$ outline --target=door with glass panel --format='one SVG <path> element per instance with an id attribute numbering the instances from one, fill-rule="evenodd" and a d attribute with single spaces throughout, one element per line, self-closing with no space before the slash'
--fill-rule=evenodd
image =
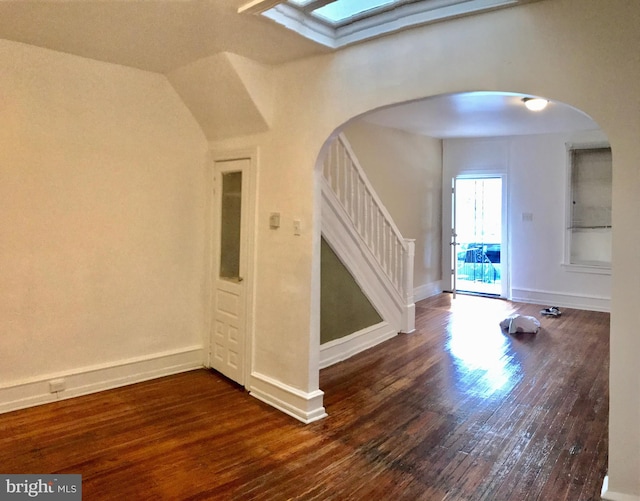
<path id="1" fill-rule="evenodd" d="M 454 179 L 453 194 L 453 247 L 452 266 L 454 277 L 454 291 L 474 293 L 499 297 L 502 293 L 503 271 L 502 220 L 502 177 L 482 177 L 478 178 L 458 177 Z"/>
<path id="2" fill-rule="evenodd" d="M 246 329 L 246 281 L 244 280 L 247 267 L 247 180 L 251 159 L 215 161 L 214 183 L 215 221 L 213 315 L 210 352 L 210 363 L 211 367 L 240 384 L 244 385 Z"/>

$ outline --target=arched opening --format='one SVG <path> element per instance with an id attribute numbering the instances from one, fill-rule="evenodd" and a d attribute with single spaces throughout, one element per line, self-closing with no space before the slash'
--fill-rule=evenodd
<path id="1" fill-rule="evenodd" d="M 318 161 L 319 176 L 325 174 L 329 145 L 338 133 L 344 135 L 371 183 L 404 236 L 416 239 L 414 294 L 422 320 L 414 337 L 428 337 L 434 351 L 407 337 L 388 345 L 387 355 L 379 347 L 354 359 L 359 372 L 374 365 L 391 380 L 397 375 L 398 391 L 427 397 L 420 391 L 431 384 L 434 406 L 444 405 L 439 398 L 444 392 L 463 407 L 468 404 L 484 406 L 501 419 L 510 419 L 499 412 L 510 398 L 518 398 L 530 383 L 529 376 L 544 379 L 539 348 L 557 349 L 557 356 L 566 356 L 572 349 L 558 342 L 561 335 L 574 333 L 548 318 L 537 338 L 509 338 L 492 319 L 516 310 L 539 316 L 540 308 L 551 305 L 567 308 L 573 321 L 583 322 L 587 311 L 601 312 L 593 316 L 607 335 L 595 362 L 599 369 L 592 373 L 597 389 L 587 407 L 594 410 L 600 423 L 607 423 L 607 408 L 596 403 L 608 401 L 608 322 L 610 279 L 610 264 L 586 266 L 571 262 L 572 213 L 575 200 L 572 171 L 572 152 L 577 149 L 600 149 L 607 145 L 607 136 L 589 116 L 571 106 L 551 101 L 545 115 L 524 109 L 524 94 L 483 92 L 439 96 L 369 112 L 347 122 L 327 143 Z M 500 203 L 504 215 L 501 254 L 499 261 L 506 284 L 500 295 L 514 303 L 463 302 L 460 308 L 426 299 L 451 288 L 449 264 L 458 257 L 451 252 L 452 226 L 451 180 L 465 176 L 469 179 L 499 176 L 504 183 Z M 415 352 L 432 355 L 440 350 L 438 375 L 427 375 L 415 362 Z M 450 308 L 445 329 L 424 320 L 428 308 Z M 611 198 L 611 176 L 607 179 L 596 176 L 595 196 L 601 205 L 604 192 L 609 191 L 609 213 Z M 556 360 L 545 368 L 551 376 L 564 377 L 560 364 L 554 367 Z M 601 234 L 611 232 L 610 219 L 598 228 L 583 228 Z M 576 408 L 569 404 L 564 408 L 553 408 L 553 412 L 565 417 Z M 331 415 L 332 391 L 324 388 L 327 411 Z M 607 457 L 602 453 L 597 466 L 605 475 Z M 427 325 L 440 333 L 441 338 L 419 330 Z M 415 349 L 414 358 L 402 359 L 407 349 Z M 526 444 L 527 448 L 543 438 L 539 427 L 538 436 Z M 561 442 L 567 437 L 544 435 L 551 440 Z M 413 366 L 417 374 L 404 373 L 405 366 Z M 376 339 L 360 344 L 366 348 L 375 345 Z M 549 403 L 534 402 L 526 401 L 532 408 Z M 550 393 L 557 396 L 563 391 L 559 386 Z M 578 360 L 582 355 L 581 348 L 574 353 Z M 412 380 L 420 380 L 422 385 L 414 386 Z M 492 331 L 486 338 L 480 335 L 485 331 Z M 419 300 L 428 300 L 421 309 Z M 354 205 L 363 203 L 361 195 Z M 568 381 L 554 381 L 561 386 Z"/>
<path id="2" fill-rule="evenodd" d="M 527 95 L 502 92 L 468 92 L 437 96 L 371 111 L 347 122 L 332 137 L 342 134 L 384 206 L 405 237 L 415 239 L 414 287 L 416 301 L 438 292 L 454 290 L 455 272 L 460 277 L 476 275 L 475 285 L 469 279 L 463 287 L 471 288 L 483 280 L 490 282 L 499 297 L 520 301 L 609 312 L 611 225 L 611 170 L 591 176 L 585 196 L 595 197 L 586 211 L 598 211 L 598 216 L 585 222 L 571 222 L 578 202 L 572 199 L 571 157 L 575 151 L 607 148 L 609 139 L 589 116 L 569 105 L 553 101 L 542 111 L 532 112 L 524 106 Z M 469 216 L 475 226 L 482 220 L 485 236 L 478 229 L 458 249 L 455 259 L 451 250 L 455 223 L 450 193 L 453 179 L 483 179 L 497 177 L 503 182 L 500 204 L 501 221 L 492 221 L 496 213 L 483 206 L 487 217 L 481 220 L 479 208 Z M 593 246 L 602 249 L 600 261 L 572 262 L 572 245 Z M 486 257 L 480 265 L 464 262 L 474 245 Z M 319 158 L 318 168 L 322 167 L 330 153 L 328 146 L 336 139 L 330 138 Z M 357 200 L 342 203 L 357 208 L 364 197 L 356 190 Z M 353 189 L 349 183 L 337 187 L 344 192 Z M 342 183 L 353 174 L 340 173 Z M 480 244 L 471 241 L 485 238 Z M 368 220 L 357 225 L 370 225 Z M 465 214 L 456 214 L 460 221 Z"/>

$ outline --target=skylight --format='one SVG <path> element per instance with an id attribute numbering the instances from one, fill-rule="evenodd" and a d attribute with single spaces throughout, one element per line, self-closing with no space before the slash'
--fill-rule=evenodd
<path id="1" fill-rule="evenodd" d="M 481 12 L 516 5 L 530 0 L 252 0 L 237 11 L 241 13 L 261 14 L 279 24 L 323 45 L 333 48 L 338 48 L 367 39 L 408 28 Z"/>
<path id="2" fill-rule="evenodd" d="M 337 0 L 312 11 L 312 16 L 324 19 L 336 26 L 344 23 L 356 18 L 360 18 L 375 14 L 374 10 L 379 7 L 397 4 L 399 0 Z"/>

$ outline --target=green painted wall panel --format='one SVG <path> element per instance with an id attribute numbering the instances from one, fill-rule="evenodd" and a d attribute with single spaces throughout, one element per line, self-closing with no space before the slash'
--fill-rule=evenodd
<path id="1" fill-rule="evenodd" d="M 321 344 L 341 338 L 370 326 L 380 323 L 382 319 L 358 285 L 350 273 L 324 239 L 322 239 L 321 248 Z"/>

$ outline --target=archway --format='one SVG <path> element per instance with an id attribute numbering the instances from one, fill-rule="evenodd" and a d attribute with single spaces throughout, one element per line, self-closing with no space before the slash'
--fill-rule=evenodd
<path id="1" fill-rule="evenodd" d="M 610 454 L 610 488 L 612 492 L 638 494 L 638 429 L 628 424 L 638 422 L 638 397 L 632 375 L 638 352 L 638 338 L 632 335 L 637 316 L 639 266 L 629 243 L 639 241 L 640 233 L 636 222 L 638 181 L 635 168 L 639 155 L 637 139 L 640 124 L 636 113 L 638 97 L 634 84 L 638 79 L 638 62 L 629 58 L 627 49 L 639 37 L 632 17 L 619 1 L 614 8 L 591 1 L 577 12 L 571 2 L 563 1 L 526 4 L 520 8 L 461 19 L 424 29 L 411 30 L 340 51 L 332 55 L 287 65 L 279 70 L 278 102 L 283 105 L 279 113 L 278 130 L 263 142 L 268 168 L 262 171 L 261 183 L 271 191 L 260 198 L 266 212 L 280 196 L 287 195 L 292 211 L 313 219 L 313 234 L 296 240 L 275 260 L 270 253 L 263 260 L 268 269 L 289 264 L 294 256 L 299 256 L 295 287 L 283 287 L 282 306 L 272 315 L 257 315 L 258 323 L 269 328 L 273 316 L 284 317 L 292 300 L 302 301 L 304 313 L 294 317 L 281 332 L 301 332 L 311 326 L 311 336 L 279 335 L 293 349 L 279 357 L 280 365 L 270 364 L 266 356 L 257 360 L 274 377 L 314 395 L 318 387 L 317 288 L 319 277 L 316 255 L 319 251 L 318 196 L 309 187 L 315 186 L 313 167 L 325 140 L 351 119 L 375 108 L 451 92 L 504 89 L 542 96 L 583 109 L 605 129 L 615 153 L 613 161 L 614 226 L 613 251 L 616 263 L 625 263 L 625 271 L 614 273 L 612 282 Z M 266 335 L 256 341 L 268 355 L 274 340 Z M 295 189 L 282 193 L 282 179 L 294 182 Z M 265 250 L 269 251 L 268 238 L 261 238 Z"/>
<path id="2" fill-rule="evenodd" d="M 524 129 L 510 134 L 490 137 L 452 137 L 435 139 L 445 143 L 439 161 L 441 175 L 431 193 L 439 191 L 439 207 L 443 231 L 451 213 L 446 213 L 445 195 L 452 174 L 459 172 L 464 162 L 471 162 L 477 171 L 503 161 L 502 169 L 508 177 L 511 203 L 508 207 L 511 226 L 509 231 L 524 238 L 519 242 L 514 242 L 517 266 L 530 264 L 534 270 L 545 269 L 549 272 L 546 278 L 551 285 L 559 273 L 576 273 L 566 269 L 568 263 L 535 263 L 535 259 L 547 257 L 539 249 L 549 247 L 551 241 L 563 255 L 565 230 L 565 218 L 557 215 L 566 211 L 566 196 L 571 178 L 568 174 L 568 148 L 578 145 L 595 146 L 606 142 L 607 138 L 592 120 L 579 111 L 567 106 L 579 122 L 584 119 L 585 127 L 527 133 Z M 386 126 L 383 119 L 371 120 L 371 114 L 364 114 L 346 124 L 339 130 L 347 135 L 354 150 L 364 152 L 362 160 L 363 167 L 370 161 L 379 162 L 372 171 L 376 186 L 380 186 L 389 203 L 390 212 L 407 218 L 401 206 L 416 207 L 421 196 L 410 198 L 406 189 L 394 198 L 394 190 L 398 188 L 403 175 L 410 176 L 422 159 L 415 160 L 404 175 L 395 163 L 392 170 L 384 167 L 384 159 L 390 159 L 389 151 L 399 155 L 403 162 L 411 163 L 407 160 L 410 151 L 428 151 L 429 141 L 425 140 L 421 147 L 415 147 L 416 135 L 408 131 Z M 575 286 L 573 298 L 563 294 L 566 306 L 608 310 L 608 298 L 604 297 L 609 287 L 609 275 L 589 274 L 594 291 L 588 297 L 584 295 L 584 281 Z M 526 286 L 526 281 L 533 273 L 519 274 L 516 278 L 518 294 L 535 293 L 534 286 Z M 432 247 L 442 252 L 442 259 L 435 260 L 444 269 L 450 257 L 443 257 L 450 240 L 444 235 Z M 530 301 L 558 299 L 550 294 L 545 297 L 519 297 L 515 298 Z M 539 224 L 540 234 L 526 234 L 534 221 Z M 407 186 L 425 186 L 411 177 Z M 531 243 L 538 243 L 540 248 L 530 249 Z M 599 296 L 603 301 L 587 302 Z M 553 101 L 554 106 L 565 106 Z M 427 283 L 431 292 L 433 286 Z"/>
<path id="3" fill-rule="evenodd" d="M 452 217 L 450 196 L 451 180 L 460 175 L 502 175 L 505 181 L 503 250 L 491 258 L 501 266 L 503 277 L 513 279 L 504 286 L 504 297 L 520 301 L 609 312 L 610 262 L 584 266 L 571 262 L 570 247 L 572 234 L 571 215 L 575 208 L 575 200 L 571 200 L 570 153 L 576 149 L 607 147 L 607 136 L 590 117 L 569 105 L 554 101 L 543 111 L 531 112 L 524 107 L 525 94 L 489 92 L 474 92 L 442 95 L 371 111 L 349 121 L 337 131 L 346 135 L 367 176 L 404 236 L 417 240 L 414 283 L 416 301 L 443 290 L 451 290 L 450 274 L 452 259 Z M 611 223 L 610 219 L 611 181 L 609 164 L 609 175 L 596 197 L 604 197 L 608 219 L 582 226 L 580 237 L 601 247 L 610 247 Z M 317 163 L 320 167 L 327 154 L 326 146 Z"/>

